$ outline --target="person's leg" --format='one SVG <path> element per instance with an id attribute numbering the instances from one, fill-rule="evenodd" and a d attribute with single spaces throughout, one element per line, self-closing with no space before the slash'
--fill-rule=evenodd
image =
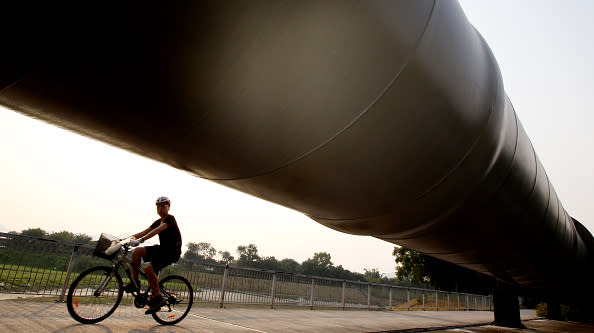
<path id="1" fill-rule="evenodd" d="M 136 270 L 140 268 L 141 262 L 141 258 L 146 256 L 147 255 L 147 251 L 145 247 L 137 247 L 133 252 L 132 257 L 132 261 L 133 265 L 137 268 L 132 270 L 132 278 L 137 281 L 138 281 L 139 277 L 137 276 L 139 275 L 138 270 Z"/>
<path id="2" fill-rule="evenodd" d="M 148 264 L 145 268 L 145 274 L 148 281 L 150 285 L 152 292 L 152 297 L 156 297 L 160 296 L 160 292 L 158 284 L 158 279 L 154 268 L 152 264 Z"/>
<path id="3" fill-rule="evenodd" d="M 149 308 L 144 314 L 150 314 L 159 311 L 162 306 L 166 304 L 166 300 L 164 300 L 160 292 L 158 281 L 158 273 L 165 267 L 171 263 L 171 260 L 163 252 L 155 251 L 151 251 L 152 262 L 145 267 L 145 272 L 147 279 L 150 283 L 153 294 L 149 302 Z"/>

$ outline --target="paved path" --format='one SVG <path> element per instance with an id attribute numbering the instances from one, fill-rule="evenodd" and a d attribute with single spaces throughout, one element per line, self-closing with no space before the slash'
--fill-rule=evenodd
<path id="1" fill-rule="evenodd" d="M 467 312 L 401 312 L 355 311 L 259 309 L 238 308 L 222 309 L 195 307 L 186 319 L 176 326 L 160 326 L 149 316 L 145 316 L 141 310 L 128 306 L 122 306 L 109 318 L 99 324 L 91 325 L 80 325 L 70 317 L 64 303 L 49 302 L 45 303 L 20 300 L 0 300 L 0 332 L 53 332 L 58 333 L 91 332 L 112 333 L 123 332 L 132 333 L 155 332 L 232 332 L 244 333 L 253 332 L 321 332 L 325 333 L 342 332 L 374 332 L 424 328 L 459 327 L 455 329 L 443 330 L 439 332 L 521 332 L 517 330 L 500 329 L 487 326 L 478 327 L 479 324 L 487 324 L 493 320 L 493 313 L 477 311 Z M 523 319 L 536 319 L 534 311 L 522 311 Z M 540 329 L 535 332 L 563 332 L 563 330 L 549 331 Z M 540 323 L 539 319 L 526 323 Z M 588 326 L 589 331 L 582 332 L 591 332 L 593 327 Z"/>

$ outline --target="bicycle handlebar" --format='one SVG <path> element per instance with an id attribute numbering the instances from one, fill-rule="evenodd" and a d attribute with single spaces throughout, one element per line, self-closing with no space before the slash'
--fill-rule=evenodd
<path id="1" fill-rule="evenodd" d="M 128 237 L 120 240 L 119 244 L 122 245 L 128 245 L 129 242 L 135 239 L 135 237 L 131 236 Z"/>
<path id="2" fill-rule="evenodd" d="M 105 250 L 105 254 L 109 256 L 113 254 L 119 250 L 122 246 L 124 246 L 128 245 L 131 241 L 135 239 L 133 236 L 131 236 L 126 238 L 118 240 L 117 242 L 115 241 Z"/>

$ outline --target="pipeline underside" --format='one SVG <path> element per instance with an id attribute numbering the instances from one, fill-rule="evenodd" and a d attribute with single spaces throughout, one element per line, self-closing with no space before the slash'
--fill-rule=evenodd
<path id="1" fill-rule="evenodd" d="M 455 1 L 310 1 L 288 2 L 253 1 L 236 3 L 200 1 L 92 8 L 49 5 L 43 8 L 16 8 L 3 23 L 8 34 L 0 60 L 0 105 L 156 160 L 219 183 L 302 212 L 323 225 L 344 232 L 377 237 L 492 276 L 517 286 L 563 294 L 592 280 L 594 246 L 591 234 L 564 210 L 505 93 L 499 69 L 487 45 Z"/>

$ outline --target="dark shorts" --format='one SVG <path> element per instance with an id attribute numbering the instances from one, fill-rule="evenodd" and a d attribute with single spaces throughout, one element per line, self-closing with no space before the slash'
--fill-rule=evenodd
<path id="1" fill-rule="evenodd" d="M 158 245 L 144 247 L 146 248 L 146 256 L 143 258 L 145 262 L 150 262 L 154 269 L 155 273 L 157 273 L 163 268 L 169 265 L 178 261 L 181 255 L 175 251 L 170 251 L 163 249 Z"/>

